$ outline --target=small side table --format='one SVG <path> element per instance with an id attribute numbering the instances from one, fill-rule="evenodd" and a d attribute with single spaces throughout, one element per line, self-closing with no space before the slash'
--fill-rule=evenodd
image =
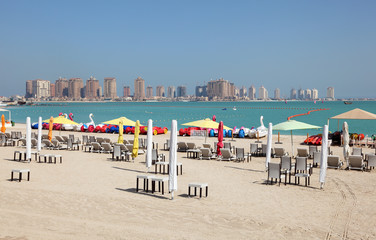
<path id="1" fill-rule="evenodd" d="M 28 174 L 27 181 L 30 181 L 30 170 L 28 169 L 13 169 L 11 173 L 11 181 L 13 181 L 13 174 L 15 173 L 19 173 L 19 182 L 21 182 L 22 178 L 22 173 L 26 173 L 27 172 Z"/>
<path id="2" fill-rule="evenodd" d="M 160 177 L 162 178 L 157 177 L 153 177 L 152 179 L 151 177 L 152 187 L 152 193 L 156 192 L 155 191 L 155 183 L 158 182 L 158 191 L 163 193 L 161 194 L 164 195 L 164 182 L 168 182 L 169 178 L 167 177 Z M 162 189 L 161 187 L 162 184 Z"/>
<path id="3" fill-rule="evenodd" d="M 143 187 L 144 191 L 148 192 L 149 179 L 155 178 L 155 176 L 151 175 L 137 175 L 136 191 L 137 193 L 139 190 L 139 179 L 143 179 L 144 181 Z"/>
<path id="4" fill-rule="evenodd" d="M 206 190 L 206 198 L 208 195 L 208 184 L 206 183 L 189 183 L 188 186 L 188 197 L 192 196 L 191 195 L 191 187 L 194 187 L 195 191 L 194 189 L 194 196 L 197 196 L 197 188 L 200 188 L 200 199 L 202 196 L 202 190 L 205 186 Z"/>

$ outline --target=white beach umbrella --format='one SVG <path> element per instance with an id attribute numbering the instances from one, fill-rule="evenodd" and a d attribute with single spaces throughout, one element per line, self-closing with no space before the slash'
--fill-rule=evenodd
<path id="1" fill-rule="evenodd" d="M 272 140 L 272 123 L 269 123 L 268 132 L 267 142 L 266 157 L 265 166 L 267 170 L 268 167 L 268 163 L 270 162 L 271 156 Z"/>
<path id="2" fill-rule="evenodd" d="M 342 127 L 343 133 L 343 151 L 344 159 L 346 160 L 347 166 L 348 167 L 349 165 L 349 161 L 350 150 L 349 143 L 349 133 L 348 126 L 347 122 L 344 122 Z"/>
<path id="3" fill-rule="evenodd" d="M 152 129 L 153 123 L 151 119 L 148 120 L 147 133 L 147 147 L 146 162 L 146 166 L 148 169 L 148 173 L 152 164 L 152 141 L 153 133 Z"/>
<path id="4" fill-rule="evenodd" d="M 42 117 L 39 117 L 38 124 L 38 138 L 37 147 L 39 153 L 41 150 L 41 146 L 42 130 Z"/>
<path id="5" fill-rule="evenodd" d="M 176 169 L 177 155 L 177 122 L 176 120 L 172 120 L 171 130 L 170 139 L 170 143 L 169 162 L 169 190 L 171 194 L 172 199 L 174 199 L 174 193 L 177 189 L 177 174 Z"/>
<path id="6" fill-rule="evenodd" d="M 31 159 L 31 122 L 30 117 L 27 117 L 26 120 L 26 158 L 29 162 Z"/>
<path id="7" fill-rule="evenodd" d="M 320 188 L 323 188 L 323 186 L 325 182 L 327 166 L 328 148 L 328 125 L 325 125 L 323 129 L 322 140 L 321 161 L 320 159 L 320 173 L 319 178 L 320 184 Z"/>

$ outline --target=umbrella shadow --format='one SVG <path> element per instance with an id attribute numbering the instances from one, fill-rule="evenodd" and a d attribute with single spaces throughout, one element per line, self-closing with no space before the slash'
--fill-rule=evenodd
<path id="1" fill-rule="evenodd" d="M 123 191 L 136 194 L 139 194 L 152 197 L 160 199 L 169 199 L 169 197 L 168 196 L 160 195 L 155 195 L 150 192 L 152 191 L 146 192 L 142 190 L 138 190 L 140 191 L 136 192 L 136 188 L 130 188 L 126 189 L 122 188 L 115 188 L 116 190 Z"/>
<path id="2" fill-rule="evenodd" d="M 113 168 L 120 170 L 128 171 L 140 173 L 144 173 L 144 174 L 147 172 L 143 171 L 135 170 L 131 169 L 123 168 L 113 166 Z"/>
<path id="3" fill-rule="evenodd" d="M 228 168 L 233 168 L 234 169 L 248 171 L 255 172 L 264 173 L 265 171 L 260 170 L 248 169 L 236 167 L 230 166 L 224 166 Z"/>
<path id="4" fill-rule="evenodd" d="M 286 185 L 285 184 L 282 180 L 280 185 L 286 186 L 299 187 L 305 188 L 314 189 L 318 190 L 319 188 L 311 186 L 306 186 L 303 184 L 295 184 L 294 182 L 288 183 L 288 181 Z M 261 180 L 257 180 L 252 182 L 253 184 L 266 185 L 264 186 L 271 185 L 279 185 L 279 182 L 275 182 L 271 183 L 265 179 Z"/>

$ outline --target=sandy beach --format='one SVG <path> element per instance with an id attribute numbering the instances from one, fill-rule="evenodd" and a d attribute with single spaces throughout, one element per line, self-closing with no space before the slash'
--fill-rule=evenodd
<path id="1" fill-rule="evenodd" d="M 145 155 L 139 155 L 134 162 L 112 161 L 110 154 L 89 153 L 81 151 L 55 150 L 42 149 L 41 153 L 57 153 L 63 156 L 63 164 L 37 163 L 33 158 L 32 163 L 13 161 L 13 152 L 21 147 L 0 147 L 0 239 L 376 239 L 376 210 L 375 206 L 376 190 L 376 169 L 370 172 L 352 171 L 328 169 L 324 189 L 319 189 L 319 168 L 314 168 L 310 186 L 288 184 L 266 185 L 265 157 L 253 157 L 251 162 L 234 162 L 211 160 L 200 160 L 187 158 L 185 153 L 178 153 L 178 162 L 183 163 L 183 175 L 178 175 L 178 188 L 174 200 L 170 200 L 170 194 L 135 192 L 137 175 L 146 173 Z M 188 197 L 188 185 L 192 182 L 204 182 L 209 184 L 209 194 L 208 198 Z M 10 181 L 11 169 L 26 169 L 31 171 L 31 181 Z M 236 138 L 230 144 L 244 148 L 248 153 L 250 143 L 256 140 Z M 205 142 L 202 138 L 178 137 L 178 141 L 193 142 L 198 146 Z M 286 151 L 291 152 L 290 135 L 282 135 L 281 140 Z M 153 141 L 158 143 L 161 150 L 169 135 L 153 136 Z M 334 154 L 343 158 L 342 147 L 330 147 Z M 305 136 L 294 136 L 295 148 L 304 141 Z M 94 134 L 117 141 L 117 134 Z M 25 125 L 19 124 L 8 131 L 25 131 Z M 72 132 L 54 131 L 53 135 L 67 135 Z M 363 148 L 363 153 L 375 153 L 375 149 Z M 217 138 L 208 138 L 207 142 L 212 144 Z M 124 139 L 133 139 L 133 135 L 124 135 Z M 81 138 L 82 133 L 74 132 L 75 136 Z M 168 151 L 159 150 L 166 155 L 168 162 Z M 278 158 L 272 158 L 271 162 L 279 162 Z M 274 135 L 273 143 L 278 140 Z"/>

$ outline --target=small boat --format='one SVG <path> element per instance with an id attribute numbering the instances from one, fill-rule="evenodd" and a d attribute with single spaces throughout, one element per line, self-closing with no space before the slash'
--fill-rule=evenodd
<path id="1" fill-rule="evenodd" d="M 235 105 L 233 108 L 233 110 L 237 110 Z"/>
<path id="2" fill-rule="evenodd" d="M 227 108 L 223 108 L 222 110 L 227 110 Z"/>
<path id="3" fill-rule="evenodd" d="M 350 101 L 344 101 L 344 104 L 349 105 L 353 103 Z"/>

